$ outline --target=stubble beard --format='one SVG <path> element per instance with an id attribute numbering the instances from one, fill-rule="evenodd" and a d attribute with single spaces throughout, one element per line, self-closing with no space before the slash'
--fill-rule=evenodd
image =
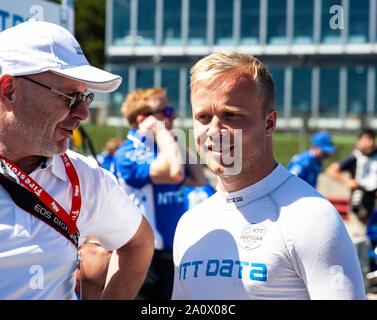
<path id="1" fill-rule="evenodd" d="M 250 145 L 242 145 L 242 149 L 241 156 L 235 157 L 235 162 L 233 166 L 229 165 L 225 165 L 215 159 L 207 152 L 207 166 L 210 171 L 214 174 L 220 178 L 229 179 L 227 178 L 235 179 L 238 177 L 248 175 L 252 176 L 253 174 L 265 157 L 266 147 L 266 142 L 263 136 L 260 136 L 255 142 Z M 232 170 L 237 164 L 241 167 L 236 170 Z"/>

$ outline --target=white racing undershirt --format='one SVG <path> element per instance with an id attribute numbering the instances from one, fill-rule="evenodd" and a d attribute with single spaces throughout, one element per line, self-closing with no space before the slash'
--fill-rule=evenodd
<path id="1" fill-rule="evenodd" d="M 231 300 L 254 299 L 365 299 L 365 294 L 362 276 L 356 252 L 340 216 L 330 203 L 306 183 L 290 173 L 279 164 L 270 175 L 250 186 L 237 192 L 228 193 L 218 192 L 207 200 L 185 213 L 178 224 L 174 241 L 175 278 L 174 282 L 173 299 L 227 299 Z"/>

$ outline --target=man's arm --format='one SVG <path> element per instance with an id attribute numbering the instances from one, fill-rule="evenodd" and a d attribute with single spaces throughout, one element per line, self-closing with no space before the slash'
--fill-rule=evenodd
<path id="1" fill-rule="evenodd" d="M 159 152 L 155 160 L 151 163 L 149 172 L 151 180 L 154 184 L 179 184 L 185 179 L 184 184 L 192 186 L 200 186 L 206 184 L 207 181 L 202 168 L 192 153 L 185 147 L 179 143 L 177 138 L 172 131 L 167 129 L 163 123 L 156 118 L 150 117 L 139 124 L 139 129 L 141 133 L 148 131 L 152 132 L 159 148 Z M 185 168 L 187 171 L 187 177 L 185 178 Z"/>
<path id="2" fill-rule="evenodd" d="M 100 299 L 134 299 L 143 283 L 153 255 L 154 243 L 153 232 L 149 224 L 143 216 L 143 218 L 138 230 L 131 240 L 113 253 L 109 266 L 109 271 L 107 279 L 107 285 Z"/>
<path id="3" fill-rule="evenodd" d="M 282 226 L 285 230 L 287 247 L 293 265 L 306 287 L 311 300 L 328 300 L 337 299 L 344 300 L 365 299 L 365 291 L 362 274 L 356 251 L 343 222 L 337 211 L 327 200 L 317 197 L 300 197 L 298 201 L 293 204 L 291 214 L 283 216 Z M 315 228 L 313 233 L 313 225 Z"/>
<path id="4" fill-rule="evenodd" d="M 184 157 L 181 149 L 177 143 L 172 133 L 163 126 L 158 126 L 158 129 L 156 131 L 155 138 L 159 148 L 159 152 L 156 159 L 151 163 L 150 170 L 150 176 L 153 183 L 158 184 L 177 184 L 182 182 L 185 176 L 184 169 Z"/>
<path id="5" fill-rule="evenodd" d="M 101 247 L 99 241 L 94 238 L 89 238 L 80 246 L 79 251 L 81 263 L 79 268 L 76 273 L 76 292 L 82 300 L 98 300 L 101 295 L 104 288 L 108 267 L 109 261 L 111 257 L 111 251 L 108 251 Z"/>
<path id="6" fill-rule="evenodd" d="M 186 167 L 188 174 L 183 184 L 184 185 L 197 187 L 195 186 L 202 186 L 206 184 L 207 180 L 202 167 L 198 161 L 193 153 L 188 148 L 185 150 L 186 154 Z"/>
<path id="7" fill-rule="evenodd" d="M 325 172 L 328 176 L 341 183 L 347 187 L 351 190 L 354 190 L 358 188 L 358 184 L 356 180 L 354 178 L 345 176 L 342 171 L 340 165 L 336 162 L 330 165 L 325 171 Z"/>

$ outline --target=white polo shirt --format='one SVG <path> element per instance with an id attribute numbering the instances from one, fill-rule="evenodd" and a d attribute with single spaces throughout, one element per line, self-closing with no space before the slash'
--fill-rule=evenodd
<path id="1" fill-rule="evenodd" d="M 75 282 L 75 273 L 77 266 L 77 251 L 73 244 L 50 226 L 15 205 L 7 192 L 0 185 L 0 299 L 77 299 L 74 292 Z M 94 160 L 68 150 L 67 154 L 71 160 L 79 177 L 82 196 L 82 202 L 81 211 L 77 223 L 80 234 L 79 245 L 88 237 L 95 237 L 99 239 L 102 246 L 108 250 L 117 249 L 131 239 L 138 229 L 142 218 L 141 213 L 128 197 L 112 173 L 100 168 Z M 54 156 L 46 162 L 45 168 L 39 167 L 29 175 L 38 183 L 68 212 L 70 212 L 72 189 L 60 156 Z"/>

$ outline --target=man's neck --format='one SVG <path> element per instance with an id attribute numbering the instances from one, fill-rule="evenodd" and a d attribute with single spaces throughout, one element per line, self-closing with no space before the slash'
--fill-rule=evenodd
<path id="1" fill-rule="evenodd" d="M 40 156 L 33 156 L 17 157 L 5 154 L 2 155 L 26 173 L 29 174 L 35 170 L 39 165 L 46 161 L 46 157 Z"/>
<path id="2" fill-rule="evenodd" d="M 218 176 L 218 183 L 217 187 L 218 191 L 225 192 L 234 192 L 245 188 L 251 185 L 256 183 L 264 178 L 272 172 L 277 166 L 277 163 L 273 158 L 269 166 L 264 166 L 263 170 L 254 170 L 248 174 L 246 173 L 242 173 L 236 176 L 222 177 Z"/>

